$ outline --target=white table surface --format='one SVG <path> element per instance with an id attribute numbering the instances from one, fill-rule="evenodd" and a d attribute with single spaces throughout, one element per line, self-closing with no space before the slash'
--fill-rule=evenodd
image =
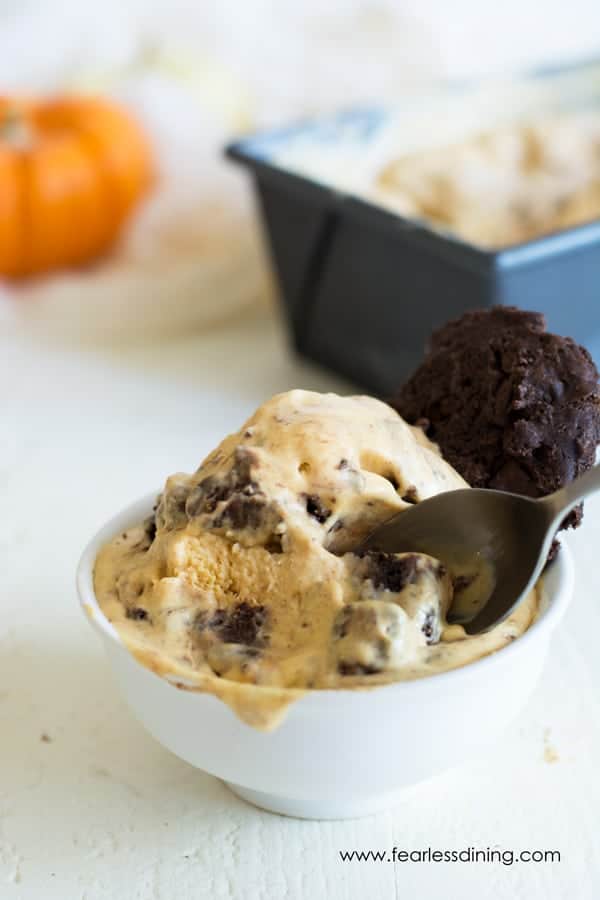
<path id="1" fill-rule="evenodd" d="M 600 895 L 600 704 L 600 589 L 598 546 L 600 503 L 588 503 L 584 528 L 572 537 L 578 577 L 577 593 L 534 697 L 502 741 L 488 755 L 417 788 L 392 812 L 359 821 L 318 823 L 284 819 L 244 805 L 216 780 L 188 766 L 158 746 L 133 719 L 116 690 L 99 642 L 79 612 L 74 589 L 74 571 L 80 550 L 91 533 L 118 508 L 155 487 L 173 470 L 192 470 L 217 440 L 271 393 L 294 386 L 345 389 L 341 382 L 290 358 L 277 324 L 265 317 L 241 321 L 227 329 L 157 347 L 107 353 L 44 347 L 4 335 L 0 344 L 0 900 L 142 900 L 326 898 L 504 898 L 597 900 Z M 394 845 L 405 849 L 482 847 L 559 849 L 561 863 L 342 863 L 339 849 L 391 849 Z"/>

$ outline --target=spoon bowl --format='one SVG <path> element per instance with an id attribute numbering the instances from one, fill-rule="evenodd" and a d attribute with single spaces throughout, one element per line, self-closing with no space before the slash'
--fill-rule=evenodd
<path id="1" fill-rule="evenodd" d="M 588 494 L 600 489 L 600 465 L 590 470 L 555 493 L 540 499 L 533 499 L 505 492 L 483 489 L 465 489 L 438 494 L 402 512 L 374 530 L 359 549 L 388 552 L 424 552 L 440 560 L 447 566 L 457 585 L 461 578 L 464 584 L 474 583 L 467 600 L 449 611 L 449 621 L 460 622 L 469 634 L 478 634 L 490 629 L 509 616 L 533 588 L 546 563 L 554 536 L 564 517 Z"/>

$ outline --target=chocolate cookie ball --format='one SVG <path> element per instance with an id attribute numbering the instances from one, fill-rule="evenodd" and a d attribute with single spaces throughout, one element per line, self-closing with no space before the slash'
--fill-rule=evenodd
<path id="1" fill-rule="evenodd" d="M 494 488 L 534 497 L 550 494 L 592 466 L 600 438 L 600 395 L 597 369 L 588 351 L 569 338 L 547 333 L 544 315 L 508 307 L 469 312 L 433 333 L 425 360 L 400 390 L 392 404 L 408 422 L 421 424 L 430 438 L 438 444 L 446 460 L 474 487 Z M 582 516 L 581 507 L 572 512 L 563 525 L 578 526 Z"/>

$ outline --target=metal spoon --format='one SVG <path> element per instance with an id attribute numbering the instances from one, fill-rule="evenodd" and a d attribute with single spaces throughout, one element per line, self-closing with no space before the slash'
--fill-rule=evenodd
<path id="1" fill-rule="evenodd" d="M 449 616 L 449 621 L 460 621 L 469 634 L 477 634 L 488 630 L 509 616 L 532 589 L 544 568 L 553 538 L 564 517 L 586 496 L 600 489 L 600 464 L 554 493 L 543 498 L 533 499 L 505 492 L 483 489 L 466 489 L 441 493 L 418 504 L 387 521 L 372 532 L 359 550 L 378 550 L 386 552 L 416 551 L 426 553 L 442 561 L 453 575 L 470 564 L 474 571 L 483 565 L 493 575 L 488 580 L 487 596 L 479 597 L 473 605 L 474 613 Z"/>

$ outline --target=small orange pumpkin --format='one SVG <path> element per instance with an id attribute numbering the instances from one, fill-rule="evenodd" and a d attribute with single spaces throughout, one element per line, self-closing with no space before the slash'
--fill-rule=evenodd
<path id="1" fill-rule="evenodd" d="M 15 277 L 30 275 L 65 266 L 81 264 L 94 259 L 113 244 L 128 216 L 149 187 L 152 177 L 152 156 L 148 140 L 140 127 L 124 109 L 106 100 L 89 97 L 62 96 L 35 102 L 18 101 L 0 97 L 0 275 Z"/>

